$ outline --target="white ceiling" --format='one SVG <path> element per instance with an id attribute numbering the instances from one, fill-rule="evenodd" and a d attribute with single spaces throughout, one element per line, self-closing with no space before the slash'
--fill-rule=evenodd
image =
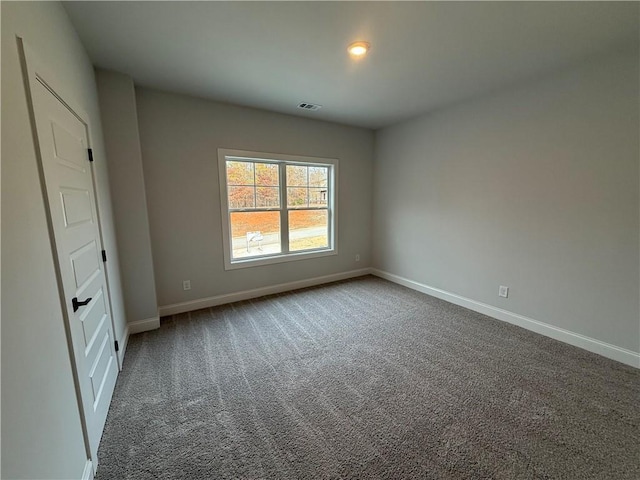
<path id="1" fill-rule="evenodd" d="M 386 126 L 449 104 L 572 64 L 593 55 L 624 48 L 638 48 L 640 3 L 600 2 L 220 2 L 89 2 L 65 2 L 65 6 L 95 66 L 129 74 L 140 85 L 275 111 L 372 128 Z M 371 54 L 357 63 L 349 58 L 345 47 L 357 39 L 371 42 Z M 324 105 L 318 112 L 305 112 L 295 108 L 300 101 Z"/>

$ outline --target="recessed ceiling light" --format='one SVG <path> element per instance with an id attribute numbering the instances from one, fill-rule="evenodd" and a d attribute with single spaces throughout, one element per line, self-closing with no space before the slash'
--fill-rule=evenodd
<path id="1" fill-rule="evenodd" d="M 368 51 L 370 47 L 370 43 L 360 41 L 350 44 L 348 48 L 348 52 L 354 57 L 363 57 Z"/>

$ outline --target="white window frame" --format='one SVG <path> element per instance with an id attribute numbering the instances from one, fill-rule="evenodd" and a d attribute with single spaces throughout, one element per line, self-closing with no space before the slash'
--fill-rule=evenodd
<path id="1" fill-rule="evenodd" d="M 258 152 L 220 148 L 218 152 L 218 164 L 223 245 L 225 270 L 229 270 L 273 264 L 328 256 L 337 255 L 337 205 L 338 159 Z M 279 209 L 269 208 L 281 212 L 281 222 L 280 229 L 282 253 L 233 259 L 230 220 L 230 212 L 228 202 L 226 164 L 227 160 L 249 161 L 273 163 L 277 163 L 283 167 L 287 165 L 307 165 L 311 164 L 329 167 L 328 183 L 329 193 L 327 200 L 328 230 L 329 247 L 292 252 L 288 252 L 288 212 L 295 209 L 287 208 L 286 168 L 280 168 L 280 205 Z"/>

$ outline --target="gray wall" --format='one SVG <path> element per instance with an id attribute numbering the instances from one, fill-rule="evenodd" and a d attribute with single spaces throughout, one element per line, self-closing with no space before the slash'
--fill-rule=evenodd
<path id="1" fill-rule="evenodd" d="M 108 182 L 93 68 L 61 4 L 45 2 L 2 2 L 2 206 L 2 313 L 1 366 L 2 388 L 2 478 L 80 478 L 85 464 L 86 456 L 56 281 L 26 97 L 15 36 L 20 34 L 87 114 L 91 123 L 98 189 L 98 204 L 103 224 L 104 243 L 115 259 L 107 268 L 116 326 L 116 338 L 120 339 L 124 329 L 124 314 L 110 204 Z"/>
<path id="2" fill-rule="evenodd" d="M 377 132 L 374 171 L 374 267 L 416 281 L 636 352 L 640 351 L 639 272 L 639 81 L 637 51 L 593 60 L 529 84 L 469 102 Z M 497 296 L 499 284 L 511 287 L 508 300 Z"/>
<path id="3" fill-rule="evenodd" d="M 132 79 L 124 74 L 102 70 L 95 70 L 99 95 L 100 107 L 112 195 L 123 290 L 127 320 L 131 322 L 156 317 L 158 313 L 145 191 L 134 86 Z"/>
<path id="4" fill-rule="evenodd" d="M 373 131 L 212 102 L 196 98 L 137 88 L 138 112 L 158 301 L 160 306 L 367 267 L 370 263 L 372 160 Z M 339 158 L 338 215 L 338 255 L 231 271 L 224 271 L 217 159 L 217 151 L 219 147 L 279 153 Z M 184 278 L 191 280 L 192 289 L 186 292 L 181 289 Z M 356 253 L 361 254 L 361 262 L 355 263 Z"/>

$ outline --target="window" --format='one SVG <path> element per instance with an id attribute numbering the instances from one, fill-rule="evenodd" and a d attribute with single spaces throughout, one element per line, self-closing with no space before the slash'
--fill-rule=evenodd
<path id="1" fill-rule="evenodd" d="M 225 268 L 232 269 L 335 254 L 336 222 L 335 204 L 336 200 L 335 189 L 337 170 L 337 160 L 219 149 L 218 154 L 221 199 Z"/>

